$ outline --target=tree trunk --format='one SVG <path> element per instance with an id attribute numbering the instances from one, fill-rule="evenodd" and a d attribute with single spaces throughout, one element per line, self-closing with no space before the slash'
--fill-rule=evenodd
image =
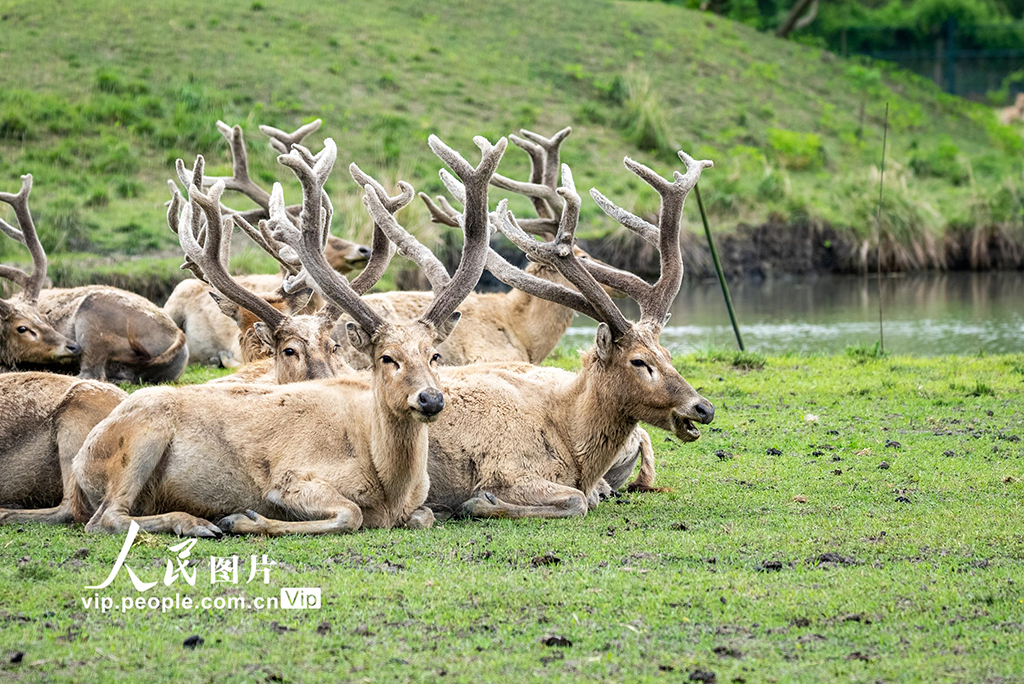
<path id="1" fill-rule="evenodd" d="M 775 35 L 780 38 L 786 38 L 794 30 L 805 26 L 810 23 L 816 13 L 818 0 L 797 0 L 784 22 L 778 28 Z M 800 18 L 807 12 L 808 17 L 803 20 Z"/>

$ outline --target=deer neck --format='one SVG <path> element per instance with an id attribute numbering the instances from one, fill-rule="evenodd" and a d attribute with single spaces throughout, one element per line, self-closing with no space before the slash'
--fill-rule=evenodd
<path id="1" fill-rule="evenodd" d="M 423 503 L 408 501 L 415 491 L 426 492 L 427 487 L 423 486 L 428 480 L 427 470 L 428 438 L 427 426 L 408 415 L 399 415 L 392 412 L 374 391 L 375 406 L 372 412 L 370 456 L 385 499 L 384 503 L 388 516 L 396 520 Z"/>
<path id="2" fill-rule="evenodd" d="M 512 289 L 506 296 L 509 315 L 507 319 L 527 352 L 529 362 L 537 364 L 547 357 L 572 323 L 574 312 L 568 307 L 530 295 L 520 290 Z M 532 263 L 525 270 L 528 274 L 561 284 L 568 284 L 554 268 Z"/>
<path id="3" fill-rule="evenodd" d="M 585 359 L 583 368 L 572 382 L 567 385 L 559 403 L 562 411 L 578 473 L 577 487 L 587 495 L 615 462 L 620 451 L 637 425 L 637 421 L 628 418 L 618 405 L 617 398 L 607 382 L 603 382 L 598 373 L 589 368 Z"/>

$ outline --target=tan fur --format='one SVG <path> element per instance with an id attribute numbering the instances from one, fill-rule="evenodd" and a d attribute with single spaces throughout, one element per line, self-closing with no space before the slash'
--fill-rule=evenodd
<path id="1" fill-rule="evenodd" d="M 24 302 L 19 294 L 8 300 L 0 300 L 0 370 L 11 370 L 17 368 L 18 364 L 51 364 L 71 361 L 81 351 L 79 345 L 56 330 L 41 316 L 35 303 Z"/>
<path id="2" fill-rule="evenodd" d="M 0 378 L 0 505 L 24 510 L 0 509 L 0 523 L 27 522 L 66 523 L 72 520 L 71 500 L 74 489 L 71 473 L 71 463 L 91 429 L 104 418 L 126 397 L 126 393 L 113 385 L 49 373 L 7 373 Z"/>
<path id="3" fill-rule="evenodd" d="M 200 280 L 189 279 L 177 284 L 164 306 L 164 311 L 186 335 L 191 362 L 217 366 L 222 365 L 232 366 L 243 361 L 242 350 L 239 343 L 239 327 L 229 318 L 224 315 L 209 295 L 211 288 Z M 364 266 L 369 256 L 369 248 L 331 235 L 324 254 L 333 268 L 346 275 Z M 239 284 L 252 292 L 269 293 L 279 289 L 284 275 L 278 273 L 248 275 L 234 277 Z M 318 306 L 310 310 L 295 313 L 313 313 Z"/>
<path id="4" fill-rule="evenodd" d="M 276 534 L 348 532 L 362 527 L 427 526 L 433 518 L 422 506 L 428 492 L 426 422 L 432 418 L 417 410 L 415 400 L 424 389 L 438 386 L 431 333 L 422 323 L 388 325 L 371 344 L 377 362 L 369 379 L 343 378 L 277 387 L 237 385 L 154 388 L 136 393 L 93 431 L 75 462 L 74 471 L 84 496 L 96 510 L 86 530 L 120 532 L 134 519 L 147 531 L 199 536 L 219 536 L 220 532 Z M 225 516 L 217 527 L 206 520 Z M 388 355 L 398 366 L 380 359 Z"/>
<path id="5" fill-rule="evenodd" d="M 45 289 L 39 295 L 38 311 L 58 332 L 73 340 L 82 348 L 79 377 L 90 379 L 136 382 L 161 382 L 177 380 L 187 363 L 188 355 L 184 338 L 174 324 L 158 307 L 139 295 L 115 288 L 103 286 L 87 286 L 69 289 Z"/>
<path id="6" fill-rule="evenodd" d="M 520 364 L 485 364 L 445 370 L 444 379 L 450 406 L 431 429 L 430 471 L 432 486 L 428 504 L 435 509 L 477 516 L 512 517 L 560 517 L 586 514 L 589 496 L 612 466 L 622 463 L 624 450 L 640 420 L 669 430 L 685 442 L 699 438 L 694 422 L 709 422 L 714 409 L 672 367 L 670 353 L 657 343 L 657 331 L 636 324 L 629 333 L 599 354 L 595 349 L 585 355 L 580 373 Z M 641 369 L 630 363 L 638 358 L 648 365 Z"/>

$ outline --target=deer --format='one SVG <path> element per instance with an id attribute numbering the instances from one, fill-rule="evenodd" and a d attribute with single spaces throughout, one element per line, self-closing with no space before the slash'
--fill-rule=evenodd
<path id="1" fill-rule="evenodd" d="M 632 274 L 580 259 L 573 248 L 581 203 L 569 167 L 562 164 L 559 196 L 565 203 L 554 238 L 540 242 L 523 230 L 502 200 L 495 215 L 494 225 L 532 260 L 554 266 L 576 289 L 540 279 L 510 265 L 491 249 L 486 266 L 499 280 L 536 296 L 556 302 L 599 321 L 594 347 L 583 354 L 579 373 L 522 364 L 481 364 L 445 369 L 444 378 L 450 406 L 431 428 L 429 470 L 431 488 L 426 504 L 437 513 L 477 517 L 566 517 L 586 515 L 605 474 L 621 465 L 621 451 L 640 421 L 671 431 L 683 443 L 700 438 L 698 425 L 712 422 L 715 407 L 693 389 L 672 365 L 670 353 L 657 341 L 683 277 L 679 237 L 684 200 L 710 161 L 696 161 L 680 150 L 686 173 L 675 172 L 670 182 L 646 166 L 626 157 L 624 166 L 659 193 L 661 200 L 657 227 L 616 205 L 595 189 L 590 194 L 600 208 L 620 224 L 659 246 L 661 275 L 653 286 Z M 628 321 L 601 285 L 614 287 L 637 301 L 642 315 L 636 323 Z M 461 201 L 467 189 L 452 176 L 441 173 L 449 190 Z M 433 256 L 425 249 L 414 254 L 425 272 Z M 388 222 L 387 216 L 370 202 L 375 221 Z M 390 230 L 400 230 L 392 216 Z"/>
<path id="2" fill-rule="evenodd" d="M 452 347 L 471 336 L 466 331 L 473 332 L 474 361 L 522 361 L 538 364 L 548 355 L 571 324 L 576 312 L 560 303 L 534 296 L 513 287 L 508 293 L 479 295 L 462 307 L 467 319 L 442 351 L 452 365 L 465 365 L 467 355 Z M 565 205 L 557 191 L 561 144 L 573 131 L 567 126 L 549 138 L 521 128 L 521 136 L 510 135 L 509 140 L 528 153 L 530 160 L 529 181 L 521 182 L 496 174 L 492 181 L 493 186 L 530 198 L 539 218 L 522 220 L 518 224 L 533 234 L 552 236 Z M 656 472 L 653 447 L 648 433 L 639 425 L 628 441 L 614 467 L 607 474 L 599 495 L 603 497 L 625 486 L 629 492 L 667 492 L 667 488 L 655 486 Z M 433 199 L 423 193 L 419 193 L 434 222 L 454 227 L 459 227 L 459 215 L 443 195 Z M 530 261 L 524 271 L 529 275 L 570 287 L 570 283 L 550 264 Z M 601 267 L 606 265 L 593 259 L 577 246 L 573 246 L 577 258 L 584 262 L 593 261 Z M 640 467 L 637 477 L 627 486 L 626 482 L 639 459 Z M 495 337 L 508 343 L 479 344 L 474 340 L 495 340 Z M 622 297 L 621 293 L 603 284 L 608 295 Z M 475 304 L 481 304 L 481 313 L 471 308 Z"/>
<path id="3" fill-rule="evenodd" d="M 228 270 L 233 224 L 245 219 L 228 216 L 226 220 L 211 221 L 206 217 L 220 210 L 220 195 L 224 187 L 223 183 L 213 186 L 208 194 L 190 193 L 191 202 L 186 203 L 174 183 L 169 183 L 172 195 L 167 214 L 168 225 L 177 236 L 185 255 L 184 269 L 190 270 L 199 282 L 210 288 L 209 298 L 218 305 L 224 316 L 232 318 L 248 333 L 242 340 L 244 367 L 226 380 L 279 384 L 334 377 L 353 372 L 340 353 L 340 345 L 331 338 L 335 318 L 329 310 L 311 314 L 294 314 L 305 309 L 313 295 L 312 288 L 297 289 L 293 292 L 255 293 L 244 287 Z M 189 178 L 191 186 L 203 186 L 205 159 L 199 154 Z M 263 348 L 270 350 L 267 363 L 259 363 L 265 356 Z M 273 254 L 278 254 L 269 244 L 260 243 Z"/>
<path id="4" fill-rule="evenodd" d="M 73 488 L 71 464 L 90 431 L 129 395 L 112 384 L 46 372 L 15 372 L 0 375 L 0 472 L 5 473 L 0 482 L 0 523 L 34 522 L 59 524 L 72 522 L 71 495 Z"/>
<path id="5" fill-rule="evenodd" d="M 187 279 L 177 285 L 164 305 L 164 310 L 185 333 L 191 357 L 194 362 L 230 368 L 246 363 L 239 341 L 237 324 L 243 325 L 243 331 L 248 331 L 253 317 L 225 312 L 220 303 L 211 298 L 212 291 L 209 285 L 197 279 Z M 269 194 L 251 179 L 244 135 L 240 126 L 232 126 L 217 120 L 216 127 L 228 144 L 232 158 L 232 176 L 223 178 L 226 188 L 252 200 L 258 207 L 242 213 L 223 206 L 223 211 L 235 216 L 235 222 L 252 239 L 280 263 L 283 269 L 277 274 L 257 274 L 236 277 L 238 284 L 257 293 L 276 293 L 266 299 L 287 308 L 287 293 L 280 291 L 283 278 L 295 272 L 267 240 L 267 234 L 252 228 L 259 220 L 268 218 Z M 345 276 L 365 266 L 371 255 L 370 247 L 330 235 L 325 249 L 327 261 Z M 301 143 L 304 138 L 319 129 L 322 120 L 318 119 L 290 133 L 268 126 L 259 127 L 268 137 L 272 147 L 280 151 L 287 145 Z M 319 297 L 313 297 L 304 309 L 295 313 L 312 313 L 323 304 Z M 183 165 L 177 169 L 179 177 L 186 188 L 191 182 Z M 201 180 L 208 189 L 220 178 L 208 176 Z M 296 218 L 298 206 L 287 208 L 292 219 Z"/>
<path id="6" fill-rule="evenodd" d="M 486 262 L 489 236 L 487 186 L 508 142 L 481 144 L 481 161 L 475 167 L 433 135 L 429 146 L 466 186 L 465 239 L 462 257 L 453 275 L 445 281 L 435 274 L 435 299 L 428 309 L 411 321 L 387 321 L 366 304 L 344 276 L 331 269 L 323 256 L 323 245 L 330 228 L 330 211 L 322 188 L 337 158 L 337 147 L 330 137 L 316 156 L 297 143 L 277 159 L 301 181 L 303 199 L 297 226 L 284 215 L 283 193 L 278 184 L 273 188 L 271 229 L 275 238 L 295 248 L 322 295 L 353 318 L 345 327 L 351 343 L 375 360 L 368 377 L 343 377 L 280 386 L 238 385 L 146 388 L 130 396 L 91 432 L 73 464 L 75 487 L 72 505 L 77 520 L 87 520 L 86 532 L 122 532 L 134 521 L 144 530 L 207 538 L 231 534 L 338 534 L 369 527 L 425 528 L 433 524 L 433 513 L 424 505 L 428 491 L 428 424 L 434 424 L 447 406 L 437 373 L 437 345 L 452 333 L 460 317 L 457 307 L 477 283 Z M 194 183 L 187 187 L 192 213 L 204 212 L 208 243 L 223 218 L 217 204 L 225 184 L 218 180 L 207 195 Z M 368 184 L 365 202 L 384 208 L 372 185 Z"/>
<path id="7" fill-rule="evenodd" d="M 0 193 L 0 200 L 12 206 L 19 228 L 0 219 L 0 231 L 26 247 L 32 257 L 32 274 L 11 266 L 0 266 L 0 275 L 20 287 L 21 291 L 0 304 L 0 364 L 9 369 L 26 364 L 39 365 L 46 369 L 77 365 L 79 378 L 153 383 L 177 380 L 187 363 L 188 355 L 184 335 L 158 307 L 139 295 L 108 286 L 88 286 L 72 288 L 46 288 L 47 257 L 37 235 L 29 204 L 33 181 L 31 173 L 21 176 L 22 185 L 18 193 Z"/>

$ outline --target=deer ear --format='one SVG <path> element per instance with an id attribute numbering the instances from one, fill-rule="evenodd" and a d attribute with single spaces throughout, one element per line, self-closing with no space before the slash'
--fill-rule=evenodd
<path id="1" fill-rule="evenodd" d="M 215 291 L 210 291 L 209 294 L 218 306 L 222 313 L 236 322 L 240 322 L 240 308 L 237 304 Z"/>
<path id="2" fill-rule="evenodd" d="M 308 287 L 295 292 L 285 295 L 285 299 L 288 303 L 291 312 L 296 312 L 301 311 L 307 307 L 313 295 L 313 289 Z"/>
<path id="3" fill-rule="evenodd" d="M 0 299 L 0 320 L 5 320 L 10 317 L 10 316 L 13 311 L 13 307 L 3 299 Z"/>
<path id="4" fill-rule="evenodd" d="M 349 320 L 346 324 L 346 329 L 349 341 L 356 350 L 362 353 L 369 355 L 372 342 L 371 336 L 367 333 L 365 329 L 357 323 Z"/>
<path id="5" fill-rule="evenodd" d="M 598 326 L 595 342 L 598 357 L 603 361 L 607 361 L 611 354 L 614 343 L 612 333 L 608 324 L 601 322 Z"/>
<path id="6" fill-rule="evenodd" d="M 253 325 L 253 329 L 259 341 L 264 345 L 272 352 L 275 348 L 273 332 L 268 325 L 261 321 L 256 321 Z"/>
<path id="7" fill-rule="evenodd" d="M 434 340 L 435 344 L 439 344 L 445 341 L 453 332 L 461 318 L 461 313 L 455 310 L 448 319 L 435 327 L 434 336 Z"/>
<path id="8" fill-rule="evenodd" d="M 671 313 L 667 313 L 662 323 L 662 327 L 666 326 L 671 318 L 672 314 Z"/>

